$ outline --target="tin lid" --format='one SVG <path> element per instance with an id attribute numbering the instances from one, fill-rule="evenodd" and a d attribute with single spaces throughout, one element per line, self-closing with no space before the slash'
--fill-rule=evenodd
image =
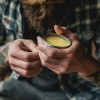
<path id="1" fill-rule="evenodd" d="M 45 45 L 52 47 L 61 48 L 69 48 L 67 47 L 71 46 L 72 43 L 71 40 L 66 37 L 62 35 L 59 35 L 54 33 L 50 33 L 48 34 L 43 37 L 43 41 Z"/>

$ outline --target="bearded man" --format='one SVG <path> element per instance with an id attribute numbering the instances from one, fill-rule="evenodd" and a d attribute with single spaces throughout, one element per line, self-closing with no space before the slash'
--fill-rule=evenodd
<path id="1" fill-rule="evenodd" d="M 93 34 L 95 23 L 99 21 L 97 20 L 99 13 L 99 2 L 96 0 L 57 0 L 21 0 L 21 2 L 18 0 L 2 0 L 0 8 L 1 8 L 3 16 L 3 23 L 5 27 L 7 36 L 3 45 L 0 49 L 0 54 L 3 59 L 1 65 L 5 66 L 9 66 L 14 71 L 9 79 L 5 81 L 0 84 L 0 100 L 58 100 L 100 100 L 100 95 L 99 86 L 96 85 L 99 81 L 100 65 L 94 58 L 86 53 L 90 53 L 92 40 L 96 39 L 95 43 L 100 46 L 100 38 L 94 35 L 100 35 L 98 34 Z M 48 47 L 44 45 L 42 39 L 38 35 L 42 36 L 47 34 L 48 31 L 55 31 L 56 33 L 63 34 L 72 40 L 72 44 L 69 48 L 61 49 Z M 72 33 L 72 31 L 77 34 L 84 47 L 85 48 L 81 47 L 76 35 Z M 98 55 L 100 52 L 100 48 L 98 45 L 97 51 Z M 84 75 L 89 80 L 83 79 Z M 61 26 L 66 26 L 67 28 Z M 89 79 L 92 77 L 92 80 Z M 99 54 L 98 59 L 99 61 Z M 92 83 L 95 82 L 96 84 Z"/>

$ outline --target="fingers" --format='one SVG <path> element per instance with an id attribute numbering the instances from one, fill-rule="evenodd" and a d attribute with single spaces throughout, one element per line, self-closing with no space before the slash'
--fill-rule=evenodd
<path id="1" fill-rule="evenodd" d="M 55 24 L 54 29 L 57 34 L 64 34 L 66 29 L 66 27 L 61 27 L 57 25 L 56 26 Z"/>
<path id="2" fill-rule="evenodd" d="M 44 53 L 50 57 L 59 58 L 64 58 L 66 54 L 65 53 L 64 49 L 61 50 L 61 49 L 49 47 L 49 46 L 44 45 L 42 40 L 41 37 L 37 37 L 38 41 L 38 47 L 40 51 Z"/>
<path id="3" fill-rule="evenodd" d="M 40 72 L 43 66 L 42 67 L 41 62 L 39 56 L 38 49 L 34 42 L 30 40 L 18 39 L 14 41 L 10 47 L 8 53 L 8 58 L 9 64 L 11 67 L 11 69 L 23 76 L 27 76 L 28 77 L 36 75 Z"/>
<path id="4" fill-rule="evenodd" d="M 16 40 L 15 42 L 13 42 L 13 44 L 10 47 L 9 49 L 8 55 L 10 57 L 11 56 L 11 57 L 14 57 L 21 60 L 24 60 L 24 61 L 32 61 L 32 60 L 39 59 L 38 51 L 37 48 L 33 42 L 28 42 L 32 40 L 22 40 L 22 39 L 18 39 L 18 40 Z M 31 48 L 33 51 L 30 50 L 30 48 L 28 48 L 28 46 L 30 47 L 33 47 Z M 29 43 L 29 46 L 28 43 Z M 31 45 L 30 45 L 31 44 Z M 32 49 L 33 48 L 33 49 Z"/>
<path id="5" fill-rule="evenodd" d="M 36 52 L 28 52 L 24 51 L 19 48 L 18 48 L 15 50 L 19 52 L 14 53 L 16 52 L 11 52 L 13 53 L 9 54 L 9 56 L 14 57 L 21 60 L 27 61 L 31 61 L 39 59 L 39 54 Z"/>
<path id="6" fill-rule="evenodd" d="M 70 71 L 69 68 L 71 68 L 70 64 L 70 60 L 68 59 L 59 59 L 48 57 L 49 56 L 44 53 L 40 51 L 39 50 L 39 54 L 41 61 L 42 65 L 47 67 L 47 68 L 51 70 L 57 74 L 64 74 L 70 72 L 74 71 L 73 70 L 73 67 Z"/>
<path id="7" fill-rule="evenodd" d="M 36 50 L 37 49 L 37 45 L 35 44 L 33 40 L 25 40 L 24 39 L 23 44 L 32 51 Z"/>
<path id="8" fill-rule="evenodd" d="M 51 58 L 62 59 L 67 59 L 68 58 L 73 59 L 75 55 L 75 52 L 77 52 L 77 50 L 80 46 L 79 47 L 80 43 L 77 41 L 73 41 L 72 45 L 68 48 L 64 49 L 53 48 L 48 46 L 44 45 L 41 38 L 39 36 L 38 39 L 38 46 L 39 50 L 45 54 L 49 57 Z"/>
<path id="9" fill-rule="evenodd" d="M 30 77 L 35 76 L 39 74 L 41 72 L 42 68 L 38 68 L 33 70 L 30 70 L 30 71 L 22 69 L 17 66 L 12 66 L 11 64 L 11 69 L 18 73 L 19 74 L 26 77 Z"/>
<path id="10" fill-rule="evenodd" d="M 57 34 L 61 34 L 67 37 L 72 40 L 74 40 L 78 39 L 76 34 L 73 33 L 65 27 L 61 27 L 61 26 L 56 25 L 55 24 L 54 29 Z"/>
<path id="11" fill-rule="evenodd" d="M 58 65 L 60 61 L 60 59 L 56 59 L 48 57 L 49 56 L 44 53 L 40 51 L 39 54 L 42 64 L 45 66 L 47 66 L 43 64 L 44 63 L 51 63 L 55 65 Z"/>
<path id="12" fill-rule="evenodd" d="M 57 67 L 59 66 L 56 65 L 48 64 L 47 68 L 51 70 L 52 71 L 57 74 L 61 74 Z M 53 66 L 55 67 L 52 67 Z"/>
<path id="13" fill-rule="evenodd" d="M 39 74 L 43 68 L 42 64 L 41 66 L 41 61 L 39 60 L 37 60 L 33 62 L 27 62 L 14 58 L 10 59 L 10 62 L 9 62 L 12 70 L 23 76 L 28 77 L 30 77 L 35 76 Z"/>
<path id="14" fill-rule="evenodd" d="M 10 58 L 9 62 L 10 64 L 10 65 L 19 67 L 20 68 L 26 70 L 30 70 L 28 71 L 36 69 L 37 68 L 41 68 L 42 67 L 41 62 L 40 60 L 36 60 L 32 62 L 28 62 L 14 58 Z"/>
<path id="15" fill-rule="evenodd" d="M 75 71 L 80 68 L 77 67 L 77 64 L 72 64 L 71 60 L 69 59 L 54 59 L 49 57 L 43 53 L 41 53 L 43 52 L 39 53 L 42 65 L 47 67 L 47 68 L 51 70 L 57 74 L 64 74 L 68 73 L 77 72 Z M 73 68 L 73 66 L 74 66 L 74 67 Z"/>
<path id="16" fill-rule="evenodd" d="M 44 61 L 44 60 L 41 56 L 41 61 L 42 65 L 47 67 L 49 69 L 53 71 L 54 73 L 59 74 L 65 74 L 70 72 L 73 71 L 73 67 L 72 69 L 71 66 L 67 66 L 67 65 L 69 62 L 68 63 L 65 59 L 65 63 L 64 61 L 64 60 L 58 61 L 58 63 L 56 64 L 52 62 L 48 62 Z M 64 63 L 67 64 L 65 65 L 62 63 Z M 43 59 L 43 60 L 42 61 L 42 59 Z M 70 69 L 71 69 L 71 70 L 70 71 Z"/>

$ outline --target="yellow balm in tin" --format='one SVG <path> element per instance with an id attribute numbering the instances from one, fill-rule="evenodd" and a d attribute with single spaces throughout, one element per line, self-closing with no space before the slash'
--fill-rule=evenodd
<path id="1" fill-rule="evenodd" d="M 60 35 L 53 33 L 55 34 L 47 34 L 47 35 L 43 37 L 44 44 L 48 46 L 59 48 L 66 48 L 70 46 L 71 45 L 71 41 L 66 37 L 62 35 Z"/>

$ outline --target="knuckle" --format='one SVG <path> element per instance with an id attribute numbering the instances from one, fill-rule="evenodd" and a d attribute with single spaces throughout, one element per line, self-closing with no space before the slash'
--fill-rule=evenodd
<path id="1" fill-rule="evenodd" d="M 27 40 L 26 43 L 28 45 L 34 42 L 32 41 L 34 40 Z"/>
<path id="2" fill-rule="evenodd" d="M 60 70 L 60 74 L 65 74 L 66 73 L 66 69 L 62 68 Z"/>
<path id="3" fill-rule="evenodd" d="M 14 62 L 12 58 L 9 59 L 9 64 L 12 65 L 13 63 Z"/>
<path id="4" fill-rule="evenodd" d="M 38 47 L 40 51 L 44 52 L 47 48 L 44 44 L 44 46 L 41 44 L 40 43 Z"/>
<path id="5" fill-rule="evenodd" d="M 17 52 L 15 48 L 16 47 L 11 46 L 9 49 L 8 54 L 10 56 L 14 56 L 15 54 L 15 52 Z"/>
<path id="6" fill-rule="evenodd" d="M 42 65 L 45 66 L 46 66 L 46 62 L 42 61 Z"/>
<path id="7" fill-rule="evenodd" d="M 49 52 L 48 56 L 50 57 L 54 57 L 56 53 L 55 49 L 54 51 Z"/>
<path id="8" fill-rule="evenodd" d="M 12 63 L 12 61 L 10 59 L 9 62 L 10 66 Z"/>
<path id="9" fill-rule="evenodd" d="M 70 62 L 67 62 L 66 65 L 65 69 L 67 70 L 69 68 L 70 64 Z"/>
<path id="10" fill-rule="evenodd" d="M 25 63 L 24 67 L 27 71 L 29 69 L 30 65 L 29 63 Z"/>
<path id="11" fill-rule="evenodd" d="M 74 54 L 69 54 L 69 58 L 70 60 L 74 58 Z"/>
<path id="12" fill-rule="evenodd" d="M 38 46 L 40 50 L 44 48 L 43 47 L 40 43 L 39 46 Z"/>
<path id="13" fill-rule="evenodd" d="M 14 67 L 12 66 L 11 67 L 11 68 L 14 72 Z"/>
<path id="14" fill-rule="evenodd" d="M 12 45 L 13 46 L 16 44 L 18 44 L 23 40 L 21 39 L 18 39 L 14 40 L 14 41 Z"/>
<path id="15" fill-rule="evenodd" d="M 67 50 L 66 52 L 67 54 L 71 54 L 72 52 L 72 50 Z"/>
<path id="16" fill-rule="evenodd" d="M 60 70 L 60 74 L 66 74 L 68 69 L 69 64 L 68 66 L 67 63 L 65 67 L 65 65 L 61 66 L 59 72 Z"/>
<path id="17" fill-rule="evenodd" d="M 57 71 L 56 74 L 60 75 L 62 73 L 59 71 Z"/>
<path id="18" fill-rule="evenodd" d="M 44 62 L 48 62 L 49 61 L 49 57 L 45 57 L 44 60 Z"/>
<path id="19" fill-rule="evenodd" d="M 29 74 L 29 72 L 25 70 L 23 73 L 23 76 L 28 76 Z"/>
<path id="20" fill-rule="evenodd" d="M 27 62 L 28 61 L 30 60 L 30 56 L 32 55 L 26 54 L 25 53 L 24 58 Z"/>

